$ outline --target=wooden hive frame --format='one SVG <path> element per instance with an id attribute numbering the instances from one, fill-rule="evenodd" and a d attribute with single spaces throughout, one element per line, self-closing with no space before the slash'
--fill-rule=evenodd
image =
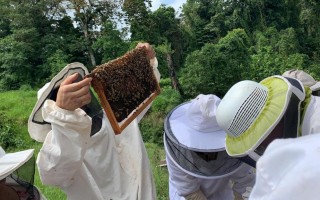
<path id="1" fill-rule="evenodd" d="M 92 81 L 91 84 L 98 96 L 101 104 L 110 122 L 115 134 L 119 134 L 144 110 L 155 98 L 160 92 L 160 87 L 153 72 L 153 69 L 147 56 L 147 49 L 144 47 L 141 48 L 137 48 L 129 52 L 118 58 L 96 67 L 87 77 L 92 77 Z"/>

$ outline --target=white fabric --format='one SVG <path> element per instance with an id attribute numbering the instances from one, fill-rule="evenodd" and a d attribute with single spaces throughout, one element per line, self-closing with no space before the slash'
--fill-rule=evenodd
<path id="1" fill-rule="evenodd" d="M 225 139 L 226 133 L 218 126 L 215 115 L 216 110 L 220 101 L 219 97 L 212 95 L 207 95 L 200 94 L 196 98 L 189 102 L 181 105 L 173 111 L 169 118 L 170 127 L 172 132 L 179 142 L 184 145 L 192 149 L 204 151 L 214 150 L 215 151 L 220 150 L 225 148 Z"/>
<path id="2" fill-rule="evenodd" d="M 302 135 L 307 135 L 316 133 L 320 133 L 320 122 L 319 118 L 320 114 L 320 97 L 311 95 L 311 99 L 310 102 L 308 105 L 307 109 L 303 118 L 302 121 L 301 127 Z"/>
<path id="3" fill-rule="evenodd" d="M 84 75 L 88 74 L 88 70 L 87 69 L 83 64 L 78 62 L 74 62 L 69 64 L 65 67 L 48 83 L 47 83 L 38 91 L 37 96 L 38 100 L 35 105 L 29 117 L 28 122 L 28 131 L 30 135 L 31 138 L 39 142 L 43 142 L 45 140 L 47 133 L 51 130 L 51 126 L 50 124 L 36 123 L 32 120 L 35 114 L 43 105 L 43 103 L 46 99 L 55 86 L 58 86 L 67 76 L 68 75 L 72 75 L 69 73 L 73 73 L 77 72 L 80 73 Z"/>
<path id="4" fill-rule="evenodd" d="M 220 131 L 221 129 L 218 125 L 216 120 L 215 117 L 216 110 L 220 102 L 220 98 L 214 95 L 207 95 L 201 94 L 191 101 L 188 108 L 186 112 L 187 122 L 185 123 L 193 129 L 202 132 L 209 133 L 217 131 Z"/>
<path id="5" fill-rule="evenodd" d="M 312 76 L 305 72 L 301 70 L 292 69 L 294 70 L 289 70 L 283 73 L 282 76 L 294 78 L 300 80 L 303 84 L 304 85 L 309 87 L 315 84 L 316 84 L 316 82 L 314 78 Z"/>
<path id="6" fill-rule="evenodd" d="M 319 90 L 320 88 L 320 82 L 318 82 L 310 75 L 302 70 L 301 70 L 291 69 L 293 70 L 289 70 L 283 73 L 282 76 L 289 77 L 297 79 L 301 81 L 303 85 L 310 87 L 311 90 L 314 91 Z"/>
<path id="7" fill-rule="evenodd" d="M 204 179 L 195 177 L 183 171 L 173 163 L 171 159 L 167 156 L 166 158 L 169 175 L 169 192 L 170 200 L 184 200 L 187 195 L 197 191 L 201 190 L 208 200 L 233 200 L 234 196 L 233 191 L 237 192 L 240 194 L 246 192 L 246 187 L 251 187 L 254 185 L 255 177 L 252 167 L 244 164 L 234 173 L 230 175 L 223 178 L 215 179 Z"/>
<path id="8" fill-rule="evenodd" d="M 42 182 L 46 185 L 52 185 L 62 188 L 66 193 L 69 200 L 102 200 L 117 199 L 136 200 L 155 199 L 155 188 L 147 154 L 140 133 L 137 120 L 135 120 L 119 135 L 115 135 L 111 126 L 104 114 L 102 129 L 90 138 L 91 121 L 90 117 L 82 110 L 78 109 L 71 111 L 64 110 L 57 107 L 53 101 L 47 100 L 44 105 L 43 110 L 43 115 L 44 119 L 52 124 L 52 131 L 49 132 L 38 155 L 37 164 Z"/>
<path id="9" fill-rule="evenodd" d="M 5 178 L 16 170 L 29 160 L 33 155 L 34 151 L 34 149 L 32 149 L 16 152 L 12 153 L 8 153 L 6 154 L 4 150 L 0 146 L 0 180 L 4 179 Z"/>
<path id="10" fill-rule="evenodd" d="M 317 91 L 320 90 L 320 82 L 317 82 L 317 83 L 311 86 L 310 85 L 310 89 L 313 91 Z"/>
<path id="11" fill-rule="evenodd" d="M 37 126 L 33 123 L 29 123 L 29 130 L 33 128 L 37 138 L 41 141 L 41 138 L 45 138 L 43 145 L 37 157 L 37 164 L 42 184 L 56 186 L 62 189 L 67 195 L 69 200 L 146 200 L 151 200 L 156 199 L 156 192 L 152 174 L 148 157 L 139 129 L 138 123 L 143 116 L 150 107 L 150 105 L 118 135 L 115 134 L 105 114 L 102 120 L 102 126 L 100 131 L 90 137 L 91 125 L 91 118 L 81 109 L 77 109 L 73 111 L 64 110 L 56 106 L 55 102 L 51 100 L 46 100 L 42 108 L 42 113 L 44 120 L 52 124 L 49 129 L 42 126 Z M 157 80 L 160 81 L 160 74 L 157 68 L 157 59 L 155 58 L 151 63 Z M 40 97 L 45 93 L 46 89 Z M 38 101 L 37 104 L 42 103 Z"/>
<path id="12" fill-rule="evenodd" d="M 311 200 L 319 200 L 320 176 L 320 134 L 314 134 L 293 139 L 278 139 L 274 141 L 269 145 L 264 154 L 257 162 L 257 175 L 256 184 L 252 191 L 249 200 L 255 200 L 257 199 L 262 200 L 300 200 L 304 199 Z"/>
<path id="13" fill-rule="evenodd" d="M 47 83 L 38 91 L 37 96 L 38 100 L 35 105 L 29 117 L 28 122 L 28 131 L 32 139 L 33 139 L 39 142 L 43 142 L 45 139 L 47 134 L 51 129 L 51 125 L 49 124 L 42 124 L 36 123 L 32 120 L 34 116 L 36 111 L 42 107 L 44 102 L 49 94 L 53 89 L 53 88 L 61 83 L 67 76 L 68 75 L 72 75 L 69 73 L 73 73 L 77 72 L 83 74 L 81 75 L 85 75 L 89 73 L 87 69 L 83 64 L 78 62 L 74 62 L 69 64 L 65 67 L 48 83 Z M 150 60 L 150 65 L 152 66 L 155 77 L 159 83 L 160 78 L 160 74 L 157 67 L 158 67 L 158 62 L 156 57 Z M 148 105 L 148 109 L 145 109 L 143 112 L 149 109 L 151 105 Z M 137 119 L 140 120 L 141 118 Z M 139 115 L 142 116 L 144 115 Z"/>
<path id="14" fill-rule="evenodd" d="M 320 169 L 319 160 L 319 153 L 316 158 L 310 158 L 314 155 L 312 152 L 316 145 L 320 145 L 320 123 L 319 119 L 320 113 L 320 97 L 316 96 L 311 96 L 311 99 L 306 111 L 301 125 L 302 137 L 294 139 L 278 139 L 271 143 L 264 154 L 257 163 L 257 184 L 253 188 L 252 194 L 249 199 L 253 200 L 257 199 L 261 200 L 266 199 L 288 199 L 292 200 L 297 199 L 318 199 L 318 192 L 315 197 L 312 197 L 314 191 L 306 191 L 305 189 L 315 188 L 317 192 L 320 185 L 316 186 L 315 184 L 319 184 L 320 177 L 318 177 L 316 182 L 312 183 L 311 187 L 306 185 L 310 183 L 310 181 L 302 182 L 299 178 L 299 188 L 295 188 L 292 178 L 296 178 L 296 174 L 305 174 L 306 179 L 308 176 L 305 172 L 311 173 L 319 176 L 320 172 L 314 173 L 311 166 L 318 165 L 314 168 Z M 269 173 L 269 179 L 274 186 L 276 181 L 278 183 L 274 188 L 266 188 L 265 185 L 263 177 L 265 173 Z M 289 168 L 281 178 L 282 180 L 277 180 L 279 172 L 287 167 Z M 264 190 L 269 190 L 268 193 L 272 191 L 274 194 L 266 194 Z M 275 195 L 286 195 L 285 198 L 281 198 Z M 293 166 L 289 166 L 293 161 L 296 162 Z M 274 163 L 279 163 L 279 162 L 284 164 L 275 165 Z M 310 164 L 310 169 L 305 167 Z M 301 156 L 304 151 L 305 156 Z M 305 195 L 303 197 L 299 196 L 301 194 Z M 288 184 L 289 179 L 292 183 Z M 291 155 L 293 151 L 295 155 Z M 295 167 L 299 164 L 299 168 Z M 318 154 L 319 152 L 319 146 L 318 148 Z M 260 162 L 264 164 L 258 164 Z"/>

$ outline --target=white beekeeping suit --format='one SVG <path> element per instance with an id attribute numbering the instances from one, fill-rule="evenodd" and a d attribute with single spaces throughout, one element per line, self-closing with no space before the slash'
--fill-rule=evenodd
<path id="1" fill-rule="evenodd" d="M 37 102 L 29 119 L 29 132 L 32 138 L 44 143 L 38 155 L 37 164 L 42 182 L 46 185 L 52 185 L 60 188 L 66 193 L 69 200 L 107 200 L 111 199 L 136 200 L 156 199 L 156 192 L 149 161 L 145 147 L 139 131 L 138 123 L 146 111 L 143 112 L 118 135 L 115 134 L 106 115 L 102 111 L 101 107 L 96 108 L 92 108 L 91 113 L 86 113 L 83 109 L 78 108 L 73 111 L 62 109 L 57 106 L 54 100 L 50 99 L 54 91 L 65 78 L 74 73 L 79 73 L 82 77 L 88 73 L 87 69 L 80 63 L 72 63 L 67 66 L 46 85 L 40 91 Z M 155 57 L 153 63 L 154 72 L 159 82 L 160 75 L 157 69 L 157 62 Z"/>
<path id="2" fill-rule="evenodd" d="M 206 95 L 200 94 L 193 100 L 180 105 L 173 109 L 168 115 L 165 121 L 164 127 L 165 127 L 164 141 L 167 165 L 169 173 L 169 195 L 171 200 L 181 200 L 185 199 L 200 200 L 232 200 L 235 198 L 234 194 L 238 194 L 238 197 L 245 193 L 247 187 L 252 187 L 255 181 L 255 175 L 252 167 L 249 166 L 237 159 L 229 157 L 225 150 L 225 138 L 226 134 L 218 125 L 215 118 L 216 109 L 221 100 L 215 95 Z"/>
<path id="3" fill-rule="evenodd" d="M 275 140 L 269 145 L 264 154 L 257 162 L 257 177 L 255 186 L 254 186 L 249 199 L 252 200 L 278 200 L 282 199 L 299 200 L 303 199 L 314 200 L 319 200 L 320 176 L 320 134 L 313 134 L 310 135 L 292 139 L 279 139 Z"/>

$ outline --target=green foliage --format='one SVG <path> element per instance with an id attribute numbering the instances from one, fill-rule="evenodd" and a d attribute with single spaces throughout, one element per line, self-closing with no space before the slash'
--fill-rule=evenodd
<path id="1" fill-rule="evenodd" d="M 100 54 L 101 54 L 101 61 L 98 62 L 100 63 L 104 63 L 116 58 L 122 55 L 126 52 L 128 51 L 128 44 L 122 39 L 123 37 L 120 31 L 116 29 L 115 25 L 112 22 L 109 21 L 105 22 L 102 31 L 102 35 L 95 41 L 93 45 L 93 49 Z"/>
<path id="2" fill-rule="evenodd" d="M 161 79 L 165 79 L 169 77 L 168 62 L 167 64 L 166 56 L 163 52 L 158 50 L 158 47 L 155 48 L 156 54 L 156 55 L 158 62 L 158 69 L 161 75 Z"/>
<path id="3" fill-rule="evenodd" d="M 157 194 L 157 199 L 160 200 L 167 200 L 169 199 L 168 188 L 168 182 L 169 178 L 168 175 L 168 171 L 166 167 L 159 167 L 160 161 L 165 159 L 165 152 L 163 148 L 164 147 L 153 143 L 145 143 L 149 159 L 151 163 L 151 166 L 156 186 Z"/>
<path id="4" fill-rule="evenodd" d="M 273 27 L 269 27 L 265 32 L 255 32 L 255 41 L 256 45 L 254 49 L 255 49 L 251 54 L 251 68 L 254 69 L 251 73 L 251 77 L 256 81 L 260 81 L 264 78 L 273 75 L 281 75 L 285 71 L 291 69 L 306 69 L 310 64 L 310 58 L 305 54 L 299 53 L 300 46 L 298 40 L 297 36 L 293 28 L 289 28 L 284 30 L 278 31 Z"/>
<path id="5" fill-rule="evenodd" d="M 162 87 L 160 95 L 153 101 L 152 106 L 152 111 L 158 113 L 166 115 L 168 112 L 180 103 L 181 103 L 182 99 L 178 91 L 171 89 L 171 86 L 164 86 L 166 87 Z"/>
<path id="6" fill-rule="evenodd" d="M 4 149 L 8 150 L 18 148 L 20 148 L 24 146 L 24 142 L 23 141 L 19 136 L 13 129 L 12 126 L 12 122 L 11 122 L 8 120 L 0 113 L 0 146 Z"/>
<path id="7" fill-rule="evenodd" d="M 164 86 L 166 87 L 162 87 L 162 90 L 160 95 L 153 101 L 151 109 L 151 112 L 147 113 L 143 119 L 141 120 L 140 125 L 142 136 L 145 142 L 149 142 L 157 144 L 163 144 L 162 135 L 163 137 L 163 130 L 164 120 L 166 116 L 171 110 L 182 102 L 181 96 L 180 96 L 178 92 L 172 89 L 170 88 L 172 87 Z"/>
<path id="8" fill-rule="evenodd" d="M 164 119 L 165 116 L 164 116 L 160 114 L 150 113 L 148 113 L 141 121 L 139 125 L 144 142 L 156 143 L 157 144 L 162 144 L 163 129 Z"/>
<path id="9" fill-rule="evenodd" d="M 48 80 L 48 82 L 58 73 L 69 63 L 67 62 L 68 58 L 67 55 L 61 50 L 59 49 L 51 55 L 47 60 L 47 65 L 50 71 L 50 76 Z"/>
<path id="10" fill-rule="evenodd" d="M 219 40 L 218 44 L 206 44 L 200 51 L 198 50 L 193 52 L 187 57 L 185 67 L 181 72 L 180 79 L 181 84 L 187 97 L 193 98 L 199 94 L 214 94 L 221 97 L 233 84 L 249 76 L 248 73 L 250 70 L 250 59 L 248 51 L 249 39 L 243 29 L 236 29 L 230 32 L 229 32 L 227 36 Z"/>
<path id="11" fill-rule="evenodd" d="M 25 125 L 27 123 L 29 115 L 31 112 L 36 102 L 36 93 L 33 89 L 32 91 L 28 90 L 14 90 L 16 91 L 1 92 L 0 95 L 0 113 L 2 113 L 4 118 L 12 119 L 17 126 L 17 127 Z"/>
<path id="12" fill-rule="evenodd" d="M 20 84 L 29 83 L 30 76 L 27 76 L 31 73 L 27 70 L 31 65 L 26 63 L 28 63 L 28 58 L 27 53 L 31 50 L 27 43 L 16 41 L 15 36 L 10 35 L 0 40 L 0 68 L 1 82 L 0 80 L 2 90 L 15 89 L 19 88 Z"/>
<path id="13" fill-rule="evenodd" d="M 149 0 L 125 0 L 123 4 L 123 10 L 125 13 L 126 17 L 125 19 L 128 24 L 130 24 L 130 28 L 131 38 L 132 41 L 139 41 L 143 40 L 148 42 L 152 41 L 152 35 L 153 35 L 151 30 L 157 25 L 152 23 L 151 24 L 149 12 L 148 8 L 151 7 L 151 1 Z"/>
<path id="14" fill-rule="evenodd" d="M 34 89 L 28 84 L 24 84 L 26 85 L 21 85 L 19 89 L 19 90 L 24 91 L 30 91 Z"/>

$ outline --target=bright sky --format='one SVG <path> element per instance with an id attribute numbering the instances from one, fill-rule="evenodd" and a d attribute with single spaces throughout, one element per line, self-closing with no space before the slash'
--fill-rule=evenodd
<path id="1" fill-rule="evenodd" d="M 152 0 L 152 5 L 151 10 L 154 11 L 158 9 L 161 4 L 165 4 L 165 5 L 173 7 L 175 10 L 176 11 L 181 11 L 180 8 L 186 1 L 187 0 Z"/>

